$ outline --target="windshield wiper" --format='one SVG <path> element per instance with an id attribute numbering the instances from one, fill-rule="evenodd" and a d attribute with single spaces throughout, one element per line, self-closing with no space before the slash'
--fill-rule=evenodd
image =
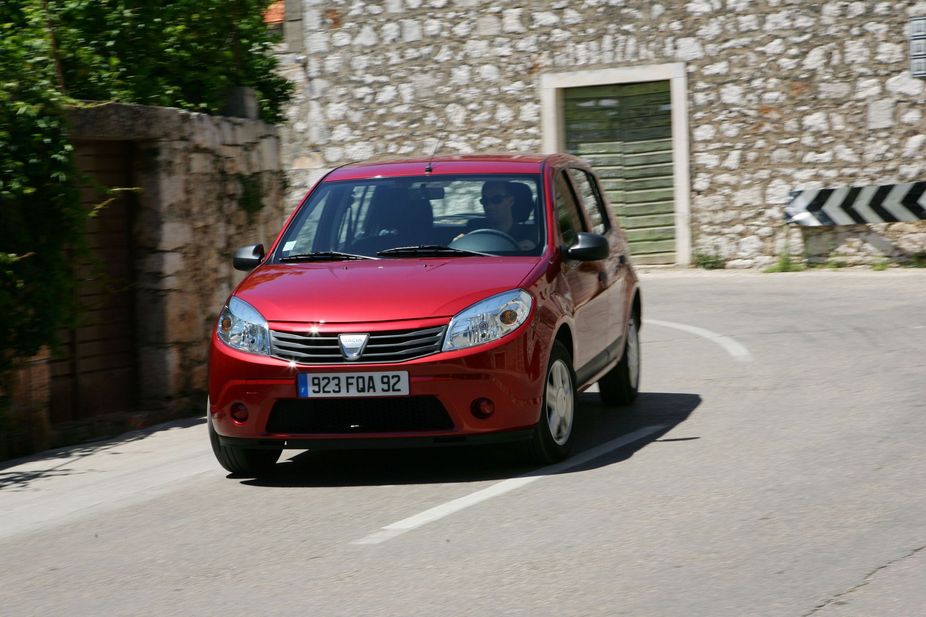
<path id="1" fill-rule="evenodd" d="M 284 256 L 279 258 L 279 261 L 284 262 L 313 261 L 359 260 L 378 259 L 375 257 L 335 251 L 317 251 L 319 252 L 302 253 Z"/>
<path id="2" fill-rule="evenodd" d="M 377 255 L 384 256 L 396 256 L 409 255 L 426 256 L 430 255 L 435 256 L 485 256 L 490 254 L 473 251 L 453 248 L 448 246 L 440 245 L 416 245 L 412 246 L 397 247 L 383 250 L 378 252 Z"/>

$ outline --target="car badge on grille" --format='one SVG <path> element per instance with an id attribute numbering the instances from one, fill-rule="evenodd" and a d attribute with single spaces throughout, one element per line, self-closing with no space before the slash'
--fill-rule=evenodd
<path id="1" fill-rule="evenodd" d="M 359 359 L 365 348 L 369 339 L 369 334 L 339 334 L 338 339 L 341 352 L 345 359 L 350 360 L 355 360 Z"/>

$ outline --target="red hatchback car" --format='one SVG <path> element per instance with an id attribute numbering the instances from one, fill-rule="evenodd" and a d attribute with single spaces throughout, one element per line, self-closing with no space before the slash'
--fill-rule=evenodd
<path id="1" fill-rule="evenodd" d="M 221 465 L 235 474 L 254 475 L 272 468 L 284 448 L 385 447 L 525 441 L 535 460 L 552 463 L 568 455 L 572 441 L 577 392 L 597 382 L 605 404 L 630 404 L 636 398 L 640 373 L 641 296 L 625 238 L 591 169 L 579 158 L 558 154 L 466 156 L 353 164 L 333 170 L 312 188 L 267 252 L 261 244 L 238 249 L 233 266 L 252 271 L 233 292 L 220 315 L 210 348 L 208 422 L 212 448 Z"/>

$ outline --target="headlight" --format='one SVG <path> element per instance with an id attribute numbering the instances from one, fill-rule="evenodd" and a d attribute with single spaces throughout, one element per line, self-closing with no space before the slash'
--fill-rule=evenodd
<path id="1" fill-rule="evenodd" d="M 533 300 L 529 294 L 522 290 L 517 289 L 490 297 L 471 306 L 454 316 L 450 323 L 443 345 L 443 351 L 457 350 L 494 341 L 513 331 L 525 322 L 530 312 Z"/>
<path id="2" fill-rule="evenodd" d="M 220 315 L 217 326 L 217 335 L 225 343 L 234 349 L 255 354 L 270 355 L 270 345 L 269 330 L 267 322 L 257 310 L 247 303 L 233 295 Z"/>

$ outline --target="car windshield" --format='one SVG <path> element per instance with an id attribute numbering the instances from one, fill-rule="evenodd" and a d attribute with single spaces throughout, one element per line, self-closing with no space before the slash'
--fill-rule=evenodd
<path id="1" fill-rule="evenodd" d="M 464 257 L 476 255 L 541 255 L 546 240 L 539 175 L 494 175 L 477 175 L 430 176 L 323 182 L 311 195 L 287 229 L 274 259 L 289 262 L 345 259 L 344 255 L 374 257 L 385 259 L 415 256 L 430 257 Z"/>

